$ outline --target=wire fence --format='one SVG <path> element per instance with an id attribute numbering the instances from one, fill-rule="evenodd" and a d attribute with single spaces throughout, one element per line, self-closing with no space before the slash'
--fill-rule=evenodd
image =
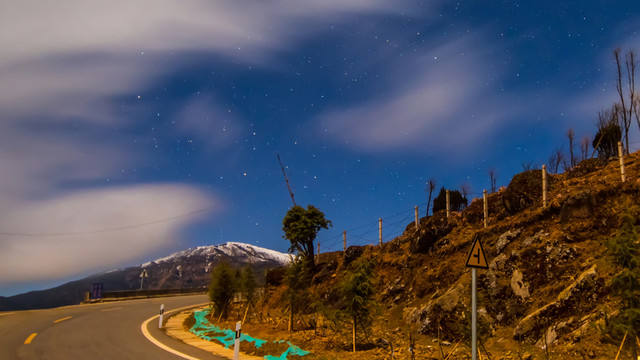
<path id="1" fill-rule="evenodd" d="M 415 220 L 415 214 L 416 208 L 405 210 L 353 228 L 345 230 L 346 234 L 346 244 L 343 244 L 345 235 L 343 234 L 335 236 L 318 243 L 318 253 L 342 250 L 348 246 L 357 245 L 373 245 L 381 243 L 386 239 L 388 241 L 395 238 L 403 233 L 407 225 Z M 629 153 L 633 153 L 640 150 L 640 140 L 629 141 Z M 482 197 L 485 192 L 467 192 L 464 197 L 468 200 L 470 196 L 477 196 Z M 422 203 L 416 207 L 421 208 L 428 203 Z M 625 182 L 624 175 L 622 181 Z M 544 190 L 546 185 L 542 185 Z M 621 165 L 621 173 L 623 171 Z"/>
<path id="2" fill-rule="evenodd" d="M 390 215 L 382 217 L 378 219 L 349 229 L 345 229 L 347 246 L 358 245 L 370 245 L 379 244 L 380 240 L 380 222 L 382 222 L 382 236 L 383 243 L 387 238 L 387 241 L 395 238 L 403 233 L 408 224 L 415 221 L 415 206 L 414 208 L 400 211 Z M 344 233 L 320 241 L 319 246 L 319 253 L 343 250 Z M 422 208 L 428 204 L 426 202 L 418 205 L 418 208 Z"/>

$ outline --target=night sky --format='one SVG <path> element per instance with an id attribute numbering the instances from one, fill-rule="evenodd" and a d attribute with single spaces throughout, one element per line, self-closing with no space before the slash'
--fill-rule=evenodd
<path id="1" fill-rule="evenodd" d="M 400 234 L 412 219 L 415 204 L 425 216 L 426 181 L 433 176 L 439 186 L 456 189 L 467 182 L 474 197 L 490 187 L 487 169 L 496 168 L 498 186 L 506 185 L 526 161 L 540 167 L 557 147 L 568 153 L 567 129 L 574 128 L 578 144 L 586 136 L 593 138 L 598 111 L 610 107 L 616 99 L 613 48 L 640 49 L 640 1 L 535 1 L 528 2 L 356 0 L 111 1 L 107 2 L 3 0 L 0 4 L 0 289 L 0 296 L 53 286 L 91 273 L 139 264 L 184 248 L 238 241 L 287 252 L 289 242 L 282 238 L 281 221 L 292 204 L 276 154 L 280 153 L 298 205 L 315 204 L 335 226 L 318 234 L 322 251 L 342 249 L 342 230 L 347 230 L 349 244 L 377 243 L 377 218 L 383 217 L 385 242 Z M 632 151 L 640 148 L 637 123 L 632 125 Z"/>

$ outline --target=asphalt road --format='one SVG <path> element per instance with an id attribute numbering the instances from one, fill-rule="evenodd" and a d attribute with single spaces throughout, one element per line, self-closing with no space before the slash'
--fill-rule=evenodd
<path id="1" fill-rule="evenodd" d="M 183 358 L 168 352 L 151 343 L 142 333 L 141 324 L 149 318 L 159 314 L 160 304 L 165 304 L 165 314 L 176 308 L 205 303 L 208 299 L 206 295 L 196 295 L 136 300 L 65 307 L 53 309 L 0 313 L 0 359 L 7 360 L 41 360 L 84 360 L 107 359 L 111 360 L 138 359 L 178 360 Z M 222 359 L 173 339 L 158 330 L 158 319 L 149 323 L 148 329 L 151 335 L 165 345 L 197 359 L 206 360 L 220 360 Z"/>

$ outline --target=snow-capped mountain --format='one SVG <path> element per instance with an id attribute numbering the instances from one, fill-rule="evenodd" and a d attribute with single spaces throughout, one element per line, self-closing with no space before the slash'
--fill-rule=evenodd
<path id="1" fill-rule="evenodd" d="M 257 281 L 261 282 L 267 269 L 289 264 L 291 257 L 287 254 L 249 244 L 234 242 L 228 242 L 220 245 L 202 246 L 177 252 L 165 257 L 142 264 L 139 268 L 130 269 L 127 274 L 127 283 L 132 287 L 140 285 L 140 275 L 143 269 L 148 276 L 145 287 L 150 289 L 203 287 L 208 285 L 210 278 L 209 274 L 212 268 L 221 261 L 227 261 L 232 267 L 240 268 L 250 263 L 258 277 Z"/>
<path id="2" fill-rule="evenodd" d="M 202 246 L 177 252 L 165 257 L 157 259 L 153 261 L 142 264 L 142 268 L 146 268 L 153 264 L 157 264 L 181 261 L 186 259 L 204 257 L 213 261 L 218 257 L 232 258 L 237 261 L 245 260 L 245 263 L 259 264 L 262 263 L 271 263 L 275 262 L 281 265 L 287 264 L 290 260 L 290 255 L 276 251 L 248 244 L 236 242 L 228 242 L 220 245 Z"/>
<path id="3" fill-rule="evenodd" d="M 15 310 L 53 307 L 80 303 L 86 291 L 90 291 L 93 283 L 103 283 L 105 291 L 132 290 L 141 288 L 141 273 L 147 274 L 142 284 L 144 289 L 176 289 L 199 288 L 208 286 L 210 279 L 210 273 L 214 266 L 222 261 L 227 261 L 232 267 L 240 269 L 250 263 L 256 275 L 256 281 L 261 284 L 264 280 L 264 274 L 269 269 L 289 264 L 291 258 L 289 254 L 247 244 L 235 242 L 229 242 L 221 245 L 203 246 L 185 250 L 136 266 L 97 274 L 50 289 L 21 294 L 5 298 L 0 296 L 0 310 Z"/>

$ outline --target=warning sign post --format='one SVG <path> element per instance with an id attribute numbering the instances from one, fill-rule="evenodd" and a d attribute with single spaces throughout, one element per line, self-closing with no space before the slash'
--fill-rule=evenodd
<path id="1" fill-rule="evenodd" d="M 487 260 L 480 240 L 476 238 L 473 243 L 466 262 L 466 267 L 471 267 L 472 278 L 471 283 L 471 297 L 472 301 L 471 320 L 471 340 L 472 360 L 477 360 L 477 285 L 476 287 L 477 279 L 477 269 L 487 269 L 488 267 Z"/>

